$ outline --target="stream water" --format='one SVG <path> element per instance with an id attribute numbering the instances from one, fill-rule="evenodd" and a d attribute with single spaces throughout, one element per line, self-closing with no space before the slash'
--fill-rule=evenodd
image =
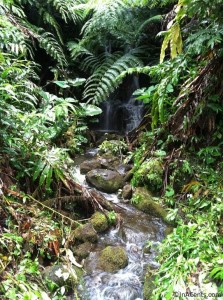
<path id="1" fill-rule="evenodd" d="M 79 286 L 79 292 L 82 300 L 138 300 L 143 299 L 143 282 L 148 264 L 153 269 L 159 267 L 155 259 L 157 254 L 157 245 L 161 242 L 164 237 L 164 232 L 166 225 L 159 219 L 144 213 L 138 210 L 130 204 L 123 203 L 116 194 L 107 194 L 103 193 L 106 199 L 115 203 L 120 207 L 120 213 L 123 221 L 119 227 L 110 229 L 109 231 L 100 235 L 99 241 L 94 249 L 86 260 L 84 267 L 86 271 L 83 284 Z M 100 251 L 107 246 L 121 246 L 125 248 L 128 256 L 128 266 L 115 273 L 108 273 L 97 269 L 97 262 Z M 79 162 L 96 154 L 93 149 L 91 152 L 79 159 Z M 78 177 L 82 184 L 86 184 L 83 175 L 78 174 Z M 148 242 L 152 242 L 152 246 L 147 246 Z M 76 172 L 80 171 L 76 166 Z"/>

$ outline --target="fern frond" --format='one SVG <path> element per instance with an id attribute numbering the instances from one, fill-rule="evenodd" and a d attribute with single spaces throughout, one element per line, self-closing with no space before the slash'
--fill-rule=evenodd
<path id="1" fill-rule="evenodd" d="M 107 99 L 112 92 L 116 89 L 122 80 L 118 76 L 129 68 L 133 66 L 142 66 L 142 63 L 140 59 L 132 54 L 128 53 L 120 57 L 120 52 L 114 55 L 111 55 L 106 59 L 104 64 L 95 70 L 94 74 L 87 80 L 84 93 L 84 97 L 90 102 L 97 104 Z"/>
<path id="2" fill-rule="evenodd" d="M 1 28 L 0 35 L 0 49 L 4 50 L 10 53 L 14 53 L 16 55 L 22 54 L 22 55 L 26 56 L 28 52 L 32 57 L 32 48 L 30 43 L 25 34 L 20 30 L 11 24 L 6 20 L 5 19 L 4 26 L 6 27 Z"/>
<path id="3" fill-rule="evenodd" d="M 48 1 L 60 14 L 63 19 L 67 24 L 68 20 L 72 20 L 75 23 L 81 20 L 82 19 L 82 15 L 81 10 L 74 9 L 74 5 L 80 3 L 80 1 L 77 3 L 76 3 L 72 0 L 65 0 L 67 1 L 59 0 L 48 0 Z"/>
<path id="4" fill-rule="evenodd" d="M 39 42 L 41 47 L 52 57 L 62 66 L 66 66 L 67 65 L 67 61 L 61 47 L 52 34 L 48 32 L 45 32 L 39 36 Z"/>
<path id="5" fill-rule="evenodd" d="M 91 51 L 90 51 L 86 48 L 84 46 L 83 47 L 81 42 L 78 42 L 80 43 L 75 42 L 72 41 L 67 44 L 68 49 L 71 53 L 71 59 L 75 61 L 79 56 L 84 55 L 91 56 L 93 55 Z"/>
<path id="6" fill-rule="evenodd" d="M 161 15 L 156 15 L 152 17 L 151 17 L 145 21 L 143 22 L 138 31 L 141 32 L 145 27 L 146 26 L 152 23 L 159 23 L 163 20 L 163 16 Z"/>
<path id="7" fill-rule="evenodd" d="M 45 24 L 49 24 L 53 27 L 56 32 L 57 36 L 59 39 L 60 41 L 62 45 L 63 43 L 63 41 L 60 27 L 58 23 L 55 18 L 54 18 L 52 14 L 51 14 L 45 9 L 41 7 L 40 7 L 39 11 L 39 15 L 41 16 L 43 21 Z"/>
<path id="8" fill-rule="evenodd" d="M 207 28 L 203 29 L 199 28 L 196 32 L 192 34 L 187 38 L 186 43 L 188 52 L 192 54 L 200 54 L 203 52 L 207 52 L 211 49 L 212 49 L 218 44 L 222 43 L 223 39 L 223 27 L 216 24 L 211 25 L 213 26 L 208 26 Z"/>

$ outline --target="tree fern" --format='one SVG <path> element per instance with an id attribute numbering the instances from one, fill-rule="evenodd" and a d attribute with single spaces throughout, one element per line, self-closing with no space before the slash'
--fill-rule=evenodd
<path id="1" fill-rule="evenodd" d="M 132 66 L 141 66 L 142 64 L 141 60 L 136 56 L 131 53 L 128 53 L 121 56 L 117 53 L 113 55 L 110 55 L 106 58 L 104 63 L 98 68 L 94 72 L 92 76 L 90 76 L 86 83 L 84 94 L 84 98 L 85 98 L 90 102 L 97 104 L 107 99 L 111 93 L 115 90 L 120 83 L 120 80 L 118 80 L 120 74 L 127 69 Z"/>
<path id="2" fill-rule="evenodd" d="M 51 56 L 62 66 L 66 66 L 67 65 L 67 61 L 64 54 L 62 49 L 52 34 L 48 32 L 43 32 L 39 37 L 40 46 Z"/>
<path id="3" fill-rule="evenodd" d="M 59 0 L 47 0 L 48 4 L 50 4 L 58 11 L 65 22 L 68 22 L 68 20 L 71 20 L 75 23 L 81 19 L 82 17 L 82 15 L 81 10 L 75 10 L 73 6 L 81 3 L 81 1 L 65 0 L 67 1 Z"/>
<path id="4" fill-rule="evenodd" d="M 54 18 L 52 14 L 51 14 L 45 9 L 41 7 L 40 6 L 39 12 L 40 16 L 41 16 L 44 23 L 46 24 L 50 24 L 54 29 L 60 42 L 62 43 L 60 44 L 63 44 L 63 40 L 61 32 L 61 29 L 58 23 L 55 18 Z"/>

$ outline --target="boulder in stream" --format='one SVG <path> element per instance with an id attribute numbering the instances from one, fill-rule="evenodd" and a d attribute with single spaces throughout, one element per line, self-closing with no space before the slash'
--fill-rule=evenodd
<path id="1" fill-rule="evenodd" d="M 87 242 L 93 242 L 91 243 L 97 242 L 98 238 L 97 232 L 96 232 L 91 223 L 87 223 L 87 224 L 80 226 L 74 230 L 74 238 L 78 240 L 78 241 Z"/>
<path id="2" fill-rule="evenodd" d="M 79 245 L 73 249 L 74 254 L 80 259 L 84 259 L 89 255 L 91 250 L 92 250 L 92 244 L 89 242 L 84 242 L 84 243 Z"/>
<path id="3" fill-rule="evenodd" d="M 103 232 L 107 230 L 109 226 L 107 216 L 106 218 L 105 214 L 98 212 L 97 212 L 93 214 L 90 220 L 90 222 L 93 226 L 96 231 L 99 232 Z"/>
<path id="4" fill-rule="evenodd" d="M 119 188 L 123 187 L 123 179 L 121 175 L 118 172 L 110 170 L 99 169 L 95 169 L 87 173 L 86 178 L 87 182 L 89 183 L 98 189 L 98 190 L 109 193 L 113 193 L 117 192 Z"/>
<path id="5" fill-rule="evenodd" d="M 96 169 L 101 168 L 101 162 L 96 159 L 91 159 L 93 160 L 89 160 L 83 161 L 80 165 L 80 173 L 82 174 L 86 174 L 90 171 Z"/>
<path id="6" fill-rule="evenodd" d="M 132 186 L 129 184 L 127 184 L 123 187 L 122 194 L 123 199 L 131 199 L 132 197 Z"/>
<path id="7" fill-rule="evenodd" d="M 136 200 L 132 202 L 138 209 L 143 211 L 144 212 L 156 217 L 161 218 L 164 222 L 169 223 L 166 218 L 167 214 L 167 211 L 159 204 L 154 200 L 151 194 L 146 188 L 142 187 L 137 187 L 135 193 L 134 192 L 134 197 Z"/>
<path id="8" fill-rule="evenodd" d="M 83 271 L 82 269 L 75 266 L 69 267 L 63 264 L 64 265 L 60 264 L 59 265 L 55 265 L 46 267 L 43 273 L 44 277 L 51 281 L 52 281 L 58 285 L 58 286 L 71 285 L 69 286 L 77 285 L 80 278 L 82 277 Z"/>
<path id="9" fill-rule="evenodd" d="M 99 258 L 99 268 L 106 272 L 114 272 L 119 270 L 127 266 L 128 264 L 128 257 L 125 250 L 122 247 L 118 246 L 109 246 L 102 250 L 101 254 Z"/>

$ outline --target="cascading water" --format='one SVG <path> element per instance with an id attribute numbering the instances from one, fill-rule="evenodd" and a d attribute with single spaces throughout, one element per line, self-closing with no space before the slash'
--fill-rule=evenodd
<path id="1" fill-rule="evenodd" d="M 146 269 L 149 264 L 153 269 L 159 267 L 155 260 L 156 252 L 156 245 L 163 239 L 165 226 L 162 221 L 154 217 L 149 216 L 131 206 L 125 204 L 119 203 L 119 205 L 122 209 L 121 215 L 123 219 L 123 223 L 120 228 L 112 229 L 106 234 L 101 235 L 100 239 L 97 246 L 86 261 L 85 266 L 87 273 L 84 279 L 84 284 L 80 288 L 81 300 L 139 300 L 143 299 L 143 281 Z M 125 268 L 115 273 L 111 273 L 103 272 L 96 268 L 98 258 L 100 250 L 107 246 L 121 246 L 125 248 L 128 256 L 128 266 Z M 149 249 L 148 254 L 145 250 L 146 241 L 154 242 L 153 246 Z M 113 201 L 117 203 L 117 196 L 113 194 Z"/>
<path id="2" fill-rule="evenodd" d="M 142 120 L 144 107 L 142 102 L 137 101 L 134 97 L 131 97 L 128 101 L 127 103 L 122 104 L 123 116 L 125 126 L 124 131 L 127 133 L 138 127 L 141 121 Z"/>
<path id="3" fill-rule="evenodd" d="M 166 226 L 160 219 L 146 214 L 129 204 L 123 203 L 116 194 L 110 194 L 102 193 L 105 198 L 119 206 L 121 218 L 123 220 L 118 228 L 112 228 L 107 232 L 100 235 L 99 240 L 88 257 L 85 261 L 84 265 L 85 273 L 83 284 L 79 286 L 79 296 L 81 300 L 143 300 L 143 282 L 148 264 L 152 270 L 158 267 L 156 260 L 157 250 L 157 245 L 161 242 L 164 237 L 164 233 Z M 101 251 L 108 246 L 120 246 L 124 248 L 128 256 L 128 266 L 114 273 L 104 272 L 97 267 L 99 258 Z M 84 160 L 94 156 L 96 152 L 92 150 L 77 160 L 77 165 Z M 87 185 L 84 176 L 79 176 L 82 185 Z M 152 246 L 147 247 L 148 242 L 152 242 Z"/>
<path id="4" fill-rule="evenodd" d="M 124 89 L 117 95 L 107 101 L 103 102 L 101 106 L 103 112 L 99 118 L 99 122 L 96 126 L 95 130 L 105 132 L 111 132 L 111 131 L 115 132 L 128 133 L 133 130 L 139 125 L 142 120 L 144 111 L 144 106 L 142 102 L 137 100 L 132 95 L 135 90 L 139 88 L 138 78 L 134 76 L 131 79 L 131 83 L 129 83 L 128 88 Z"/>
<path id="5" fill-rule="evenodd" d="M 85 260 L 84 265 L 85 274 L 83 279 L 83 283 L 79 285 L 78 292 L 79 299 L 84 300 L 143 300 L 143 283 L 148 265 L 152 270 L 160 267 L 156 261 L 157 251 L 157 247 L 165 236 L 166 224 L 160 219 L 140 211 L 130 204 L 126 203 L 115 194 L 109 194 L 101 192 L 104 197 L 118 207 L 122 222 L 116 228 L 112 228 L 108 231 L 100 234 L 99 239 L 90 252 L 89 257 Z M 98 264 L 101 251 L 108 246 L 120 246 L 125 249 L 128 257 L 128 264 L 125 268 L 113 273 L 105 272 L 100 269 Z M 97 154 L 98 149 L 90 149 L 83 155 L 75 158 L 75 167 L 73 172 L 77 174 L 80 184 L 90 189 L 85 179 L 85 175 L 80 175 L 80 162 L 94 158 Z M 73 296 L 68 300 L 76 300 L 75 296 Z"/>

